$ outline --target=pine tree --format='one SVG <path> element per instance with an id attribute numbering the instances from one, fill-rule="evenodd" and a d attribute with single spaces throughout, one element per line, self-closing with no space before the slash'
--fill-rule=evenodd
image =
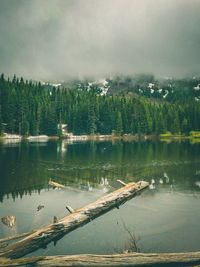
<path id="1" fill-rule="evenodd" d="M 180 124 L 178 115 L 175 111 L 174 116 L 174 120 L 173 118 L 171 129 L 172 133 L 176 134 L 180 132 Z"/>
<path id="2" fill-rule="evenodd" d="M 87 123 L 88 125 L 87 130 L 89 134 L 93 134 L 95 133 L 97 129 L 96 124 L 96 114 L 95 116 L 94 106 L 90 104 L 88 108 L 88 123 Z"/>
<path id="3" fill-rule="evenodd" d="M 188 134 L 189 133 L 188 128 L 188 122 L 186 118 L 184 117 L 181 127 L 181 132 L 184 133 Z"/>
<path id="4" fill-rule="evenodd" d="M 121 135 L 123 131 L 122 123 L 122 119 L 121 112 L 118 111 L 116 115 L 115 130 L 117 135 Z"/>
<path id="5" fill-rule="evenodd" d="M 2 135 L 3 131 L 3 124 L 2 117 L 1 104 L 0 107 L 0 137 Z"/>

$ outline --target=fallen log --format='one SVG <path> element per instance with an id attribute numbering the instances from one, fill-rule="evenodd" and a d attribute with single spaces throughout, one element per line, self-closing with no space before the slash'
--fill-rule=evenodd
<path id="1" fill-rule="evenodd" d="M 55 182 L 50 179 L 48 184 L 54 188 L 61 188 L 59 189 L 67 188 L 65 186 L 59 183 Z"/>
<path id="2" fill-rule="evenodd" d="M 30 235 L 30 232 L 26 233 L 24 233 L 13 236 L 11 236 L 3 238 L 0 239 L 0 251 L 7 246 L 8 246 L 9 242 L 13 242 L 11 241 L 22 238 L 27 236 Z"/>
<path id="3" fill-rule="evenodd" d="M 76 266 L 94 266 L 98 267 L 105 266 L 122 266 L 145 267 L 150 266 L 157 267 L 168 266 L 172 267 L 193 266 L 199 266 L 200 262 L 200 252 L 190 252 L 186 253 L 134 253 L 124 254 L 102 255 L 98 255 L 84 254 L 80 255 L 60 256 L 43 256 L 13 260 L 6 259 L 4 258 L 0 258 L 0 266 L 4 267 L 21 266 L 26 266 L 30 263 L 30 266 L 39 267 Z"/>
<path id="4" fill-rule="evenodd" d="M 127 201 L 134 197 L 150 185 L 148 184 L 150 183 L 142 181 L 143 182 L 130 183 L 119 189 L 107 195 L 102 197 L 96 201 L 83 207 L 76 210 L 72 213 L 66 216 L 60 220 L 56 223 L 50 224 L 34 232 L 25 238 L 17 242 L 6 247 L 4 251 L 0 253 L 0 257 L 15 258 L 19 258 L 36 250 L 44 247 L 51 242 L 55 242 L 70 232 L 88 223 L 92 220 L 104 214 L 114 208 L 118 208 Z"/>

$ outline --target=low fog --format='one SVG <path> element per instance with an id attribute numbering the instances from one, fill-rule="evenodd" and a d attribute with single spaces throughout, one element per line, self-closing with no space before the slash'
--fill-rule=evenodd
<path id="1" fill-rule="evenodd" d="M 180 76 L 189 75 L 200 70 L 200 0 L 70 0 L 0 0 L 0 72 L 8 76 L 16 75 L 34 79 L 51 80 L 62 80 L 72 77 L 82 78 L 86 76 L 95 77 L 111 76 L 117 74 L 153 73 L 157 76 Z"/>

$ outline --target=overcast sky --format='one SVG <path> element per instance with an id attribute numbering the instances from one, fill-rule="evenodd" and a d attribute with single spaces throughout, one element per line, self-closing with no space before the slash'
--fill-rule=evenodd
<path id="1" fill-rule="evenodd" d="M 200 72 L 200 0 L 0 0 L 0 72 L 6 73 L 6 76 L 14 74 L 28 78 L 47 80 L 57 80 L 75 76 L 79 77 L 88 76 L 102 77 L 117 74 L 153 73 L 158 76 L 181 76 L 192 73 Z"/>

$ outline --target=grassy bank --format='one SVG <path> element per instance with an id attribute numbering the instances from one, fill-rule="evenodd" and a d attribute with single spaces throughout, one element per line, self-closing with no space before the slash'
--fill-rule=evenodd
<path id="1" fill-rule="evenodd" d="M 200 143 L 200 131 L 191 131 L 188 135 L 179 133 L 177 134 L 173 134 L 169 132 L 168 133 L 164 133 L 159 135 L 159 139 L 162 141 L 170 142 L 171 141 L 177 141 L 188 140 L 192 143 Z"/>

